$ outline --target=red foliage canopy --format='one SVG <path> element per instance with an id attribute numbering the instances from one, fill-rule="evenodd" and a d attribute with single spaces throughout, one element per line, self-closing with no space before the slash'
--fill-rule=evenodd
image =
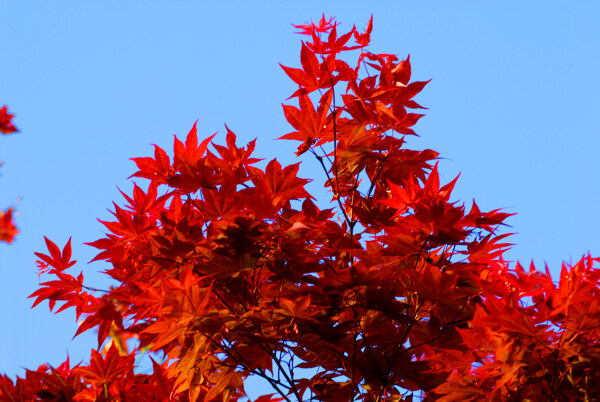
<path id="1" fill-rule="evenodd" d="M 135 185 L 124 206 L 114 205 L 114 221 L 104 222 L 109 234 L 90 244 L 101 251 L 95 259 L 109 262 L 107 273 L 119 285 L 102 294 L 83 285 L 83 276 L 68 273 L 72 266 L 70 241 L 62 250 L 47 239 L 48 254 L 38 253 L 40 269 L 54 277 L 31 295 L 37 304 L 48 299 L 51 309 L 75 308 L 84 319 L 77 333 L 98 328 L 98 350 L 93 350 L 90 361 L 71 368 L 68 361 L 56 368 L 45 365 L 15 380 L 0 378 L 0 396 L 3 400 L 124 401 L 237 401 L 245 396 L 244 382 L 250 376 L 262 377 L 270 390 L 254 401 L 303 400 L 336 401 L 429 400 L 452 401 L 485 400 L 597 400 L 600 396 L 599 301 L 597 260 L 588 256 L 573 266 L 564 266 L 558 283 L 553 282 L 548 271 L 509 266 L 501 257 L 509 245 L 496 230 L 509 215 L 498 210 L 483 213 L 474 202 L 470 210 L 450 198 L 455 181 L 440 184 L 436 152 L 405 149 L 405 135 L 415 135 L 412 128 L 422 115 L 411 111 L 422 107 L 413 100 L 427 82 L 411 82 L 410 59 L 368 52 L 372 19 L 364 33 L 354 28 L 338 37 L 336 21 L 324 18 L 316 24 L 296 26 L 307 37 L 300 51 L 301 68 L 282 67 L 299 88 L 292 95 L 299 105 L 283 105 L 285 117 L 295 130 L 281 137 L 301 142 L 296 155 L 312 154 L 323 169 L 324 183 L 333 196 L 332 209 L 321 209 L 304 187 L 309 180 L 298 177 L 299 165 L 283 166 L 274 158 L 262 170 L 253 156 L 254 142 L 239 148 L 235 134 L 228 129 L 224 146 L 212 142 L 214 136 L 199 142 L 195 124 L 183 142 L 175 138 L 173 158 L 157 146 L 153 157 L 133 158 L 139 170 L 132 176 L 150 180 L 147 190 Z M 151 374 L 135 373 L 134 358 L 147 350 L 155 357 Z"/>

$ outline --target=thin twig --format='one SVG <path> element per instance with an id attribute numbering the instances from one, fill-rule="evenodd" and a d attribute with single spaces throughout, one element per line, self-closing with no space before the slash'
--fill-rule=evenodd
<path id="1" fill-rule="evenodd" d="M 347 214 L 339 196 L 339 192 L 337 194 L 334 188 L 333 183 L 328 171 L 325 166 L 323 161 L 323 157 L 322 157 L 318 155 L 312 149 L 311 151 L 320 163 L 327 177 L 327 179 L 332 189 L 332 190 L 341 210 L 345 220 L 351 226 L 351 222 Z"/>

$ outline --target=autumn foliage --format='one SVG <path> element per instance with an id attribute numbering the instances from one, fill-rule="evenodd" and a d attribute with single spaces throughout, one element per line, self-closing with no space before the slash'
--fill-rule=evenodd
<path id="1" fill-rule="evenodd" d="M 372 26 L 339 34 L 335 20 L 323 18 L 318 23 L 297 26 L 303 36 L 299 68 L 281 66 L 298 87 L 282 109 L 293 130 L 280 138 L 298 141 L 297 155 L 306 155 L 323 170 L 322 181 L 332 198 L 318 201 L 304 188 L 310 180 L 298 177 L 299 163 L 284 167 L 275 159 L 264 163 L 253 155 L 255 141 L 240 147 L 233 132 L 227 128 L 224 145 L 211 137 L 199 140 L 195 124 L 183 142 L 176 137 L 172 156 L 156 145 L 153 157 L 133 158 L 138 170 L 133 176 L 150 184 L 135 184 L 122 205 L 114 205 L 114 220 L 105 223 L 107 236 L 89 244 L 100 251 L 95 259 L 110 263 L 106 273 L 118 284 L 107 292 L 93 291 L 73 269 L 70 240 L 62 249 L 47 239 L 48 253 L 37 253 L 40 271 L 50 277 L 33 295 L 35 305 L 48 300 L 51 310 L 74 308 L 81 323 L 77 332 L 98 331 L 98 346 L 88 362 L 71 366 L 68 360 L 56 368 L 45 365 L 19 379 L 0 378 L 0 399 L 21 401 L 233 401 L 245 399 L 244 383 L 250 377 L 262 377 L 265 391 L 256 401 L 409 401 L 414 399 L 448 401 L 493 400 L 501 401 L 600 400 L 600 300 L 598 260 L 588 256 L 573 265 L 564 265 L 557 283 L 547 271 L 503 261 L 508 236 L 497 231 L 510 214 L 497 210 L 482 212 L 474 201 L 468 208 L 452 198 L 453 182 L 440 184 L 436 152 L 412 150 L 405 146 L 422 108 L 414 99 L 427 83 L 411 81 L 411 62 L 389 54 L 373 54 L 368 51 Z M 136 358 L 149 351 L 153 367 L 144 372 L 136 369 Z"/>
<path id="2" fill-rule="evenodd" d="M 4 210 L 0 210 L 0 242 L 12 243 L 14 237 L 18 234 L 18 230 L 15 225 L 13 219 L 13 215 L 14 209 L 11 207 Z M 13 115 L 8 113 L 7 106 L 0 108 L 0 133 L 4 134 L 4 135 L 18 132 L 18 129 L 14 125 L 12 121 Z M 2 166 L 3 162 L 0 162 L 0 166 Z"/>

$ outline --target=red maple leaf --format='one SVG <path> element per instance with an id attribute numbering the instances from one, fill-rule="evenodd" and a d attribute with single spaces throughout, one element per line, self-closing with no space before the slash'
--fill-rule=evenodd
<path id="1" fill-rule="evenodd" d="M 11 244 L 15 237 L 19 232 L 14 224 L 13 217 L 13 208 L 9 208 L 4 211 L 0 211 L 0 240 Z"/>
<path id="2" fill-rule="evenodd" d="M 11 121 L 14 116 L 13 114 L 9 114 L 7 110 L 7 106 L 3 106 L 5 107 L 0 108 L 0 132 L 4 134 L 8 134 L 18 132 L 18 130 Z"/>

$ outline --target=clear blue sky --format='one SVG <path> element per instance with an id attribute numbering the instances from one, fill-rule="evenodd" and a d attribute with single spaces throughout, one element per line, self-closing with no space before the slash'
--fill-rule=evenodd
<path id="1" fill-rule="evenodd" d="M 296 143 L 273 140 L 290 131 L 281 111 L 281 103 L 296 89 L 277 64 L 299 65 L 300 38 L 290 24 L 319 18 L 322 13 L 337 16 L 343 28 L 364 27 L 372 12 L 374 16 L 373 51 L 412 56 L 413 80 L 433 79 L 416 100 L 430 109 L 415 128 L 422 137 L 409 139 L 410 148 L 433 148 L 445 158 L 439 167 L 446 182 L 462 171 L 454 197 L 469 204 L 474 197 L 482 209 L 504 208 L 519 215 L 509 219 L 515 245 L 506 258 L 541 265 L 546 260 L 556 274 L 562 260 L 577 260 L 588 251 L 600 257 L 600 191 L 598 153 L 600 146 L 598 119 L 600 107 L 600 6 L 594 2 L 571 2 L 351 1 L 253 2 L 214 2 L 102 1 L 0 1 L 2 61 L 0 65 L 0 107 L 7 103 L 21 134 L 0 138 L 0 159 L 6 163 L 0 170 L 0 207 L 17 206 L 20 234 L 13 245 L 0 245 L 0 298 L 2 326 L 0 333 L 0 371 L 12 376 L 45 362 L 60 364 L 69 352 L 74 363 L 87 358 L 95 337 L 93 333 L 70 340 L 77 329 L 72 312 L 50 315 L 46 304 L 32 309 L 28 295 L 38 288 L 34 251 L 44 251 L 44 234 L 61 245 L 72 235 L 74 253 L 91 284 L 106 284 L 99 272 L 107 267 L 101 263 L 88 264 L 96 250 L 81 244 L 103 237 L 103 227 L 96 219 L 110 219 L 111 201 L 122 202 L 116 186 L 128 191 L 132 188 L 127 178 L 136 170 L 131 157 L 151 155 L 151 142 L 171 150 L 173 133 L 184 136 L 197 118 L 200 133 L 208 136 L 228 125 L 244 143 L 258 136 L 257 155 L 293 164 Z M 307 157 L 301 167 L 301 176 L 322 179 L 315 161 Z"/>

